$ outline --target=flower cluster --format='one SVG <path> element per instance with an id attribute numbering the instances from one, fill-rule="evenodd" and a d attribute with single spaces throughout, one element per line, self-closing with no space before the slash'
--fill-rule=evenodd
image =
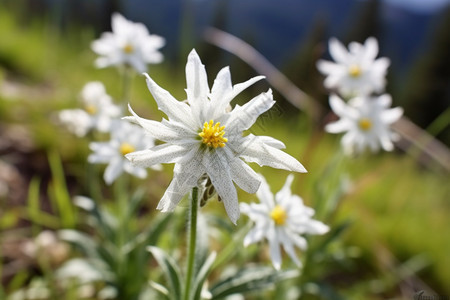
<path id="1" fill-rule="evenodd" d="M 192 50 L 188 56 L 186 67 L 186 101 L 179 101 L 154 81 L 148 74 L 144 73 L 148 88 L 159 108 L 168 117 L 159 122 L 142 118 L 128 105 L 131 116 L 123 117 L 121 106 L 115 104 L 101 82 L 89 82 L 81 92 L 82 108 L 62 111 L 58 117 L 72 132 L 81 137 L 94 130 L 103 134 L 91 136 L 104 138 L 104 133 L 109 133 L 109 141 L 91 141 L 89 146 L 92 151 L 87 160 L 91 164 L 107 164 L 103 178 L 109 186 L 125 172 L 140 178 L 145 178 L 147 174 L 146 168 L 160 169 L 162 163 L 175 163 L 173 179 L 156 207 L 163 212 L 173 211 L 185 195 L 195 188 L 200 188 L 204 202 L 216 193 L 221 200 L 232 223 L 236 224 L 242 210 L 256 225 L 244 239 L 244 246 L 260 241 L 264 237 L 269 240 L 271 257 L 275 269 L 279 270 L 281 266 L 281 246 L 299 267 L 300 263 L 294 248 L 306 249 L 306 240 L 302 234 L 325 234 L 329 227 L 313 219 L 314 210 L 305 206 L 299 196 L 291 194 L 292 174 L 288 176 L 285 186 L 274 197 L 265 179 L 254 171 L 247 163 L 253 163 L 294 172 L 307 172 L 302 164 L 295 158 L 283 151 L 285 145 L 280 141 L 268 136 L 258 136 L 246 133 L 261 115 L 270 109 L 275 103 L 271 90 L 261 93 L 243 105 L 230 106 L 234 98 L 247 88 L 265 77 L 257 76 L 233 86 L 229 67 L 225 67 L 219 71 L 210 89 L 206 71 L 196 51 Z M 143 24 L 130 22 L 117 13 L 112 16 L 112 32 L 108 32 L 92 43 L 92 49 L 101 56 L 96 61 L 97 67 L 118 66 L 130 66 L 139 72 L 144 72 L 147 64 L 162 61 L 162 56 L 157 50 L 164 45 L 164 39 L 158 36 L 150 35 Z M 239 204 L 236 185 L 248 193 L 256 193 L 261 203 Z"/>
<path id="2" fill-rule="evenodd" d="M 378 41 L 372 37 L 366 40 L 364 45 L 356 42 L 350 43 L 348 51 L 337 39 L 333 38 L 329 40 L 329 50 L 334 62 L 319 60 L 317 64 L 318 69 L 326 76 L 324 83 L 325 87 L 334 91 L 330 96 L 330 105 L 333 111 L 341 119 L 326 126 L 325 130 L 331 133 L 337 133 L 346 132 L 341 141 L 344 152 L 349 155 L 362 153 L 367 147 L 374 153 L 381 148 L 388 152 L 393 149 L 393 142 L 398 136 L 390 129 L 390 125 L 395 122 L 402 116 L 403 112 L 401 108 L 390 108 L 392 100 L 389 94 L 375 95 L 383 92 L 386 84 L 385 78 L 389 62 L 387 58 L 376 58 L 378 51 Z M 349 100 L 346 104 L 342 98 Z M 340 97 L 335 93 L 340 93 Z"/>

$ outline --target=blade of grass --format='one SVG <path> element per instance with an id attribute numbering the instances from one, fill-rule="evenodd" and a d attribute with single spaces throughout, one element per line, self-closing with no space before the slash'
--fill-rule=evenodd
<path id="1" fill-rule="evenodd" d="M 66 228 L 74 228 L 76 224 L 76 210 L 72 204 L 70 196 L 66 185 L 64 173 L 61 161 L 58 154 L 54 151 L 50 151 L 48 154 L 48 158 L 51 170 L 52 176 L 52 181 L 49 187 L 50 191 L 51 199 L 53 199 L 55 207 L 58 212 L 62 222 L 62 226 Z"/>

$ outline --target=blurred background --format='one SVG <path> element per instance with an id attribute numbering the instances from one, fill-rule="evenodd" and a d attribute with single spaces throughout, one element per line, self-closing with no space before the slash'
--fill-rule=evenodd
<path id="1" fill-rule="evenodd" d="M 329 170 L 327 165 L 339 145 L 339 136 L 323 135 L 323 125 L 329 120 L 328 91 L 323 88 L 323 76 L 316 70 L 316 61 L 321 58 L 330 59 L 327 42 L 330 37 L 336 37 L 346 45 L 352 41 L 363 42 L 372 35 L 379 40 L 380 56 L 388 57 L 391 62 L 388 73 L 387 90 L 393 97 L 393 106 L 403 106 L 407 118 L 434 137 L 447 151 L 450 144 L 450 0 L 164 0 L 0 0 L 0 267 L 3 289 L 0 298 L 24 286 L 42 272 L 33 260 L 20 253 L 24 242 L 31 239 L 44 229 L 60 230 L 64 223 L 50 217 L 46 222 L 30 214 L 30 195 L 36 193 L 40 208 L 51 216 L 57 215 L 50 199 L 62 196 L 53 190 L 58 169 L 49 158 L 59 157 L 67 196 L 89 193 L 89 179 L 86 175 L 86 158 L 89 153 L 87 140 L 79 140 L 54 124 L 54 113 L 62 109 L 76 107 L 80 90 L 86 82 L 96 80 L 104 82 L 108 93 L 116 99 L 121 97 L 120 74 L 110 69 L 97 70 L 94 66 L 95 55 L 90 48 L 90 43 L 111 28 L 111 13 L 120 12 L 129 20 L 144 23 L 152 34 L 163 36 L 167 44 L 161 51 L 165 58 L 162 64 L 149 66 L 149 74 L 181 101 L 184 96 L 184 67 L 187 55 L 193 47 L 197 50 L 208 72 L 210 84 L 222 66 L 230 65 L 234 83 L 242 82 L 258 74 L 247 62 L 207 41 L 204 30 L 214 27 L 234 35 L 251 45 L 301 89 L 323 106 L 325 112 L 317 123 L 294 106 L 275 88 L 274 96 L 282 113 L 271 121 L 270 126 L 260 126 L 257 130 L 286 142 L 288 152 L 299 158 L 312 173 L 301 178 L 296 187 L 296 192 L 304 196 L 307 203 L 313 206 L 315 196 L 313 187 Z M 348 163 L 349 176 L 354 179 L 352 192 L 348 193 L 331 221 L 351 219 L 356 223 L 343 235 L 338 247 L 347 260 L 330 267 L 330 273 L 322 279 L 344 295 L 344 299 L 400 299 L 404 289 L 426 289 L 435 295 L 450 295 L 450 236 L 449 169 L 430 158 L 424 159 L 418 149 L 404 149 L 392 153 L 361 157 Z M 142 78 L 136 75 L 132 83 L 132 100 L 142 111 L 154 109 L 143 116 L 154 118 L 159 115 Z M 170 179 L 170 167 L 145 187 L 151 201 L 143 210 L 150 215 Z M 265 81 L 249 88 L 238 101 L 251 97 L 270 87 Z M 285 174 L 277 171 L 261 170 L 279 188 L 285 180 Z M 311 293 L 311 299 L 335 299 L 315 296 Z"/>

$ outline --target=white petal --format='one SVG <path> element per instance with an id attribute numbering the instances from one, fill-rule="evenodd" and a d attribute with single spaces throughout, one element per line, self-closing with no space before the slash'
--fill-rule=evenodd
<path id="1" fill-rule="evenodd" d="M 115 34 L 120 34 L 118 35 L 126 34 L 128 30 L 129 25 L 129 21 L 124 18 L 120 13 L 113 13 L 111 20 L 111 24 L 112 30 Z"/>
<path id="2" fill-rule="evenodd" d="M 263 143 L 275 148 L 280 149 L 285 149 L 286 147 L 284 143 L 276 139 L 269 136 L 258 136 L 258 137 L 261 141 Z M 251 134 L 247 135 L 250 136 L 254 136 Z"/>
<path id="3" fill-rule="evenodd" d="M 174 171 L 174 177 L 162 198 L 158 204 L 157 208 L 163 212 L 172 211 L 183 197 L 185 195 L 195 186 L 197 186 L 198 180 L 205 172 L 204 168 L 201 161 L 201 154 L 194 148 L 190 153 L 186 154 L 180 162 L 175 164 Z"/>
<path id="4" fill-rule="evenodd" d="M 329 41 L 329 48 L 330 54 L 334 60 L 338 63 L 347 63 L 348 61 L 348 52 L 347 50 L 342 43 L 335 38 L 331 38 Z"/>
<path id="5" fill-rule="evenodd" d="M 165 113 L 169 118 L 174 120 L 185 124 L 191 128 L 195 128 L 199 126 L 196 121 L 192 118 L 191 110 L 189 106 L 185 103 L 179 101 L 174 98 L 170 93 L 159 86 L 150 78 L 148 74 L 144 73 L 146 80 L 148 88 L 157 103 L 159 109 Z"/>
<path id="6" fill-rule="evenodd" d="M 128 57 L 128 62 L 138 73 L 142 73 L 146 71 L 147 69 L 147 65 L 142 59 L 142 58 L 135 55 Z M 124 99 L 127 100 L 129 99 Z"/>
<path id="7" fill-rule="evenodd" d="M 289 174 L 281 190 L 276 193 L 275 198 L 277 203 L 280 204 L 281 204 L 284 199 L 289 199 L 292 193 L 291 192 L 291 186 L 294 179 L 294 178 L 293 174 Z"/>
<path id="8" fill-rule="evenodd" d="M 339 88 L 341 88 L 343 79 L 342 75 L 333 73 L 335 74 L 331 74 L 325 78 L 324 82 L 324 86 L 328 89 Z"/>
<path id="9" fill-rule="evenodd" d="M 379 136 L 382 148 L 386 151 L 392 151 L 394 148 L 394 146 L 388 134 L 382 134 Z"/>
<path id="10" fill-rule="evenodd" d="M 395 108 L 383 111 L 380 116 L 381 120 L 385 123 L 387 124 L 391 124 L 395 122 L 400 119 L 403 114 L 403 109 L 399 107 L 397 107 Z"/>
<path id="11" fill-rule="evenodd" d="M 163 212 L 168 212 L 173 211 L 178 204 L 185 195 L 188 194 L 195 185 L 196 184 L 189 184 L 186 180 L 185 173 L 180 173 L 180 176 L 175 175 L 169 185 L 164 194 L 162 198 L 158 204 L 156 209 L 160 210 Z M 197 179 L 201 176 L 200 174 Z M 193 174 L 188 174 L 191 175 Z"/>
<path id="12" fill-rule="evenodd" d="M 290 238 L 285 232 L 283 229 L 279 228 L 277 231 L 277 232 L 280 237 L 281 238 L 279 238 L 282 244 L 284 249 L 286 252 L 298 267 L 300 267 L 302 265 L 296 254 L 293 244 Z"/>
<path id="13" fill-rule="evenodd" d="M 379 97 L 374 99 L 374 100 L 377 104 L 383 108 L 389 108 L 392 104 L 392 99 L 391 95 L 387 94 L 384 94 L 380 96 Z"/>
<path id="14" fill-rule="evenodd" d="M 378 44 L 377 40 L 373 37 L 369 37 L 365 42 L 364 47 L 365 47 L 365 51 L 363 59 L 366 60 L 373 60 L 375 59 L 377 55 L 379 50 L 378 48 Z"/>
<path id="15" fill-rule="evenodd" d="M 176 131 L 161 122 L 159 122 L 152 120 L 145 119 L 138 116 L 132 109 L 129 104 L 129 110 L 133 117 L 125 117 L 125 119 L 138 124 L 143 128 L 153 137 L 162 141 L 169 142 L 175 141 L 175 140 L 179 142 L 183 139 L 187 137 L 188 128 L 178 128 Z"/>
<path id="16" fill-rule="evenodd" d="M 261 174 L 260 177 L 261 183 L 260 187 L 257 192 L 257 196 L 260 201 L 270 209 L 272 209 L 275 205 L 274 201 L 274 197 L 266 180 Z"/>
<path id="17" fill-rule="evenodd" d="M 307 172 L 303 165 L 299 162 L 293 157 L 283 151 L 266 144 L 262 142 L 256 136 L 252 139 L 244 139 L 242 145 L 241 152 L 238 152 L 240 157 L 241 157 L 248 162 L 254 162 L 261 166 L 265 166 L 265 165 L 276 168 L 299 172 Z"/>
<path id="18" fill-rule="evenodd" d="M 256 243 L 260 241 L 265 237 L 266 227 L 261 227 L 257 226 L 259 227 L 255 227 L 248 232 L 243 241 L 244 246 L 246 247 L 251 244 Z"/>
<path id="19" fill-rule="evenodd" d="M 343 116 L 347 116 L 348 114 L 349 108 L 340 97 L 335 94 L 331 94 L 329 98 L 329 102 L 330 106 L 335 114 L 341 117 Z"/>
<path id="20" fill-rule="evenodd" d="M 171 144 L 162 144 L 149 149 L 133 152 L 126 155 L 126 157 L 133 165 L 143 167 L 148 167 L 152 166 L 156 164 L 165 163 L 172 163 L 176 162 L 187 154 L 189 150 L 183 146 Z"/>
<path id="21" fill-rule="evenodd" d="M 342 66 L 338 64 L 329 61 L 323 60 L 318 60 L 317 64 L 316 65 L 318 70 L 322 73 L 326 75 L 327 75 L 338 72 L 342 69 Z"/>
<path id="22" fill-rule="evenodd" d="M 238 106 L 234 108 L 225 124 L 224 124 L 229 131 L 234 133 L 238 133 L 248 129 L 254 124 L 258 116 L 270 109 L 275 103 L 273 99 L 272 92 L 270 89 L 267 93 L 262 93 L 251 100 L 242 106 Z"/>
<path id="23" fill-rule="evenodd" d="M 221 198 L 224 204 L 227 213 L 231 221 L 235 224 L 240 215 L 238 202 L 237 193 L 236 189 L 233 183 L 229 168 L 223 156 L 218 155 L 217 151 L 213 151 L 210 155 L 207 162 L 206 171 L 210 179 L 218 194 Z"/>
<path id="24" fill-rule="evenodd" d="M 387 58 L 383 57 L 376 60 L 375 61 L 372 65 L 372 71 L 375 73 L 377 73 L 384 76 L 385 75 L 390 64 L 390 60 Z"/>
<path id="25" fill-rule="evenodd" d="M 341 139 L 341 144 L 343 149 L 346 154 L 352 154 L 354 150 L 355 140 L 356 139 L 355 132 L 353 131 L 348 131 Z"/>
<path id="26" fill-rule="evenodd" d="M 214 100 L 214 102 L 211 107 L 214 118 L 216 118 L 223 114 L 226 109 L 231 101 L 239 94 L 244 90 L 249 87 L 249 86 L 262 79 L 266 77 L 262 76 L 256 76 L 242 83 L 237 84 L 233 86 L 232 90 L 228 93 L 223 95 L 221 98 L 216 97 L 218 98 L 212 96 L 211 99 L 216 99 L 218 100 Z"/>
<path id="27" fill-rule="evenodd" d="M 259 203 L 252 203 L 249 205 L 245 203 L 240 203 L 241 212 L 245 214 L 253 221 L 257 224 L 270 222 L 270 220 L 269 216 L 270 210 L 265 204 Z"/>
<path id="28" fill-rule="evenodd" d="M 109 185 L 122 174 L 123 170 L 123 159 L 119 157 L 116 157 L 112 159 L 110 163 L 105 170 L 104 177 L 105 182 Z"/>
<path id="29" fill-rule="evenodd" d="M 124 162 L 124 170 L 128 173 L 138 178 L 142 179 L 146 177 L 147 176 L 147 172 L 144 168 L 133 166 L 130 162 L 126 162 L 125 164 Z"/>
<path id="30" fill-rule="evenodd" d="M 293 232 L 288 231 L 289 238 L 290 238 L 295 245 L 299 248 L 303 250 L 306 250 L 307 248 L 307 242 L 305 238 Z"/>
<path id="31" fill-rule="evenodd" d="M 321 235 L 326 233 L 329 231 L 329 227 L 321 222 L 316 220 L 308 220 L 308 222 L 304 225 L 306 226 L 306 230 L 305 232 L 309 234 Z"/>
<path id="32" fill-rule="evenodd" d="M 213 102 L 214 100 L 214 105 L 219 105 L 217 106 L 221 105 L 219 104 L 226 95 L 231 92 L 233 87 L 232 88 L 231 76 L 230 72 L 229 67 L 225 67 L 220 70 L 215 79 L 211 90 L 211 94 L 210 97 Z M 225 106 L 225 108 L 228 104 L 228 102 Z"/>
<path id="33" fill-rule="evenodd" d="M 347 131 L 351 128 L 351 124 L 348 119 L 341 119 L 337 121 L 330 123 L 325 126 L 325 130 L 330 133 L 340 133 L 346 131 Z"/>
<path id="34" fill-rule="evenodd" d="M 260 185 L 260 179 L 256 172 L 249 166 L 239 158 L 234 158 L 230 163 L 230 173 L 233 180 L 240 188 L 249 193 L 256 193 Z"/>
<path id="35" fill-rule="evenodd" d="M 209 103 L 208 99 L 209 89 L 206 71 L 204 66 L 195 50 L 193 50 L 189 53 L 188 60 L 186 66 L 186 75 L 187 87 L 186 91 L 188 96 L 188 101 L 190 106 L 192 110 L 195 115 L 194 117 L 203 120 L 206 118 L 202 114 L 205 108 Z"/>
<path id="36" fill-rule="evenodd" d="M 282 262 L 281 258 L 280 243 L 279 241 L 274 227 L 270 227 L 267 232 L 267 236 L 269 243 L 270 251 L 270 255 L 272 262 L 273 265 L 276 270 L 280 270 Z"/>

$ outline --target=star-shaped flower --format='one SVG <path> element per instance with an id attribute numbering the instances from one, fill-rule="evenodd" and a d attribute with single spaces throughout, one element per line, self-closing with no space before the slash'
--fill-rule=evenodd
<path id="1" fill-rule="evenodd" d="M 91 46 L 92 50 L 101 56 L 96 61 L 97 67 L 102 68 L 110 66 L 125 65 L 129 65 L 139 72 L 144 72 L 146 69 L 146 65 L 150 63 L 154 64 L 159 63 L 163 60 L 163 56 L 158 50 L 165 45 L 165 39 L 157 35 L 150 35 L 144 24 L 131 22 L 118 13 L 112 14 L 112 32 L 107 32 L 103 33 L 100 39 L 94 41 Z"/>
<path id="2" fill-rule="evenodd" d="M 91 163 L 107 163 L 108 165 L 104 174 L 104 179 L 107 184 L 110 184 L 116 180 L 124 171 L 139 178 L 145 178 L 147 174 L 146 170 L 144 168 L 137 166 L 133 166 L 125 157 L 126 154 L 136 151 L 147 149 L 154 146 L 154 140 L 146 135 L 143 129 L 138 126 L 122 120 L 117 120 L 112 123 L 111 130 L 111 139 L 107 142 L 94 142 L 90 143 L 90 147 L 93 153 L 89 155 L 88 160 Z M 160 165 L 155 165 L 153 169 L 160 169 Z"/>
<path id="3" fill-rule="evenodd" d="M 257 196 L 261 203 L 240 203 L 240 210 L 249 217 L 255 224 L 254 228 L 248 233 L 244 239 L 244 246 L 259 242 L 264 238 L 268 239 L 270 250 L 270 256 L 274 267 L 279 270 L 282 262 L 280 245 L 297 265 L 301 267 L 301 263 L 295 252 L 295 247 L 305 250 L 307 247 L 307 240 L 300 235 L 307 234 L 323 234 L 329 231 L 329 227 L 317 220 L 313 220 L 314 210 L 304 205 L 302 200 L 299 196 L 291 194 L 291 185 L 294 178 L 292 174 L 290 174 L 281 190 L 274 197 L 266 180 L 261 176 L 262 183 L 257 192 Z"/>
<path id="4" fill-rule="evenodd" d="M 122 110 L 112 102 L 112 98 L 107 94 L 104 85 L 100 82 L 88 82 L 82 89 L 81 96 L 82 109 L 70 109 L 59 112 L 58 118 L 69 130 L 79 136 L 84 136 L 89 130 L 94 129 L 104 132 L 108 132 L 111 124 L 111 120 L 120 116 Z"/>
<path id="5" fill-rule="evenodd" d="M 392 100 L 390 95 L 385 94 L 377 97 L 359 97 L 351 99 L 347 105 L 344 101 L 335 95 L 330 95 L 330 105 L 335 114 L 341 118 L 337 121 L 329 124 L 325 127 L 326 132 L 335 133 L 347 132 L 342 138 L 341 143 L 345 153 L 350 154 L 363 152 L 367 146 L 374 152 L 378 151 L 380 147 L 387 151 L 393 150 L 393 142 L 398 136 L 390 130 L 390 125 L 396 121 L 402 116 L 403 112 L 402 107 L 390 108 Z"/>
<path id="6" fill-rule="evenodd" d="M 368 95 L 374 92 L 383 92 L 386 82 L 385 78 L 388 67 L 390 63 L 388 58 L 380 58 L 376 59 L 378 52 L 378 43 L 376 39 L 372 37 L 367 39 L 363 45 L 356 42 L 349 43 L 349 51 L 335 38 L 330 39 L 329 44 L 329 48 L 330 54 L 335 62 L 319 60 L 317 64 L 318 70 L 327 76 L 324 82 L 325 87 L 329 89 L 336 89 L 339 93 L 345 97 L 350 97 L 358 95 Z"/>
<path id="7" fill-rule="evenodd" d="M 259 115 L 271 108 L 274 103 L 271 90 L 261 94 L 242 106 L 237 105 L 230 112 L 227 108 L 232 99 L 249 86 L 264 77 L 262 76 L 255 77 L 243 83 L 232 85 L 230 72 L 228 67 L 223 68 L 218 74 L 210 91 L 206 71 L 197 53 L 193 49 L 188 57 L 186 68 L 187 92 L 187 102 L 177 101 L 170 93 L 159 86 L 146 74 L 148 87 L 159 107 L 168 117 L 160 122 L 141 118 L 130 109 L 133 115 L 130 119 L 139 124 L 151 135 L 165 143 L 149 149 L 128 154 L 127 158 L 136 165 L 146 167 L 159 163 L 175 163 L 173 179 L 157 207 L 163 211 L 171 211 L 192 188 L 198 185 L 199 179 L 206 173 L 218 194 L 223 201 L 226 211 L 232 222 L 235 224 L 240 214 L 236 189 L 233 182 L 248 193 L 256 193 L 261 182 L 256 172 L 243 161 L 251 162 L 291 171 L 306 172 L 303 166 L 294 158 L 281 150 L 285 147 L 282 142 L 267 136 L 243 135 L 244 131 L 250 128 L 255 122 Z"/>

